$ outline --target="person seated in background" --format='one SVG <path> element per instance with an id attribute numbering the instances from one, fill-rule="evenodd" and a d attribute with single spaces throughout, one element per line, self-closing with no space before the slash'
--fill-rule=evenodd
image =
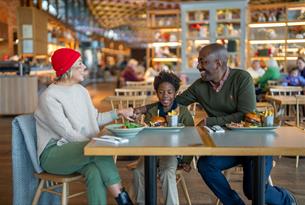
<path id="1" fill-rule="evenodd" d="M 100 132 L 99 126 L 103 125 L 117 119 L 119 115 L 129 118 L 133 113 L 133 108 L 115 110 L 101 113 L 94 107 L 88 92 L 80 83 L 87 74 L 87 68 L 83 63 L 79 52 L 69 48 L 62 48 L 55 51 L 51 58 L 52 67 L 56 72 L 57 77 L 54 83 L 49 86 L 40 96 L 37 108 L 34 114 L 36 120 L 38 157 L 42 168 L 47 172 L 53 174 L 66 175 L 76 173 L 81 173 L 85 178 L 87 189 L 88 204 L 93 205 L 107 205 L 107 191 L 108 189 L 119 205 L 133 205 L 126 191 L 123 190 L 119 173 L 112 156 L 84 156 L 83 151 L 89 140 Z"/>
<path id="2" fill-rule="evenodd" d="M 169 71 L 168 65 L 167 67 L 166 65 L 159 63 L 161 62 L 155 62 L 153 65 L 153 67 L 149 67 L 146 71 L 144 75 L 144 79 L 148 82 L 153 82 L 155 77 L 158 76 L 161 71 Z"/>
<path id="3" fill-rule="evenodd" d="M 166 117 L 170 112 L 175 111 L 178 116 L 178 123 L 182 123 L 186 126 L 194 126 L 194 122 L 191 114 L 186 107 L 179 104 L 175 101 L 175 98 L 180 86 L 180 79 L 174 73 L 162 71 L 154 80 L 154 88 L 156 91 L 159 102 L 146 111 L 144 120 L 147 125 L 153 122 L 155 117 L 162 118 L 159 120 L 166 123 Z M 159 156 L 158 159 L 160 178 L 162 187 L 163 195 L 165 199 L 165 205 L 179 205 L 179 200 L 176 182 L 176 170 L 178 166 L 182 167 L 186 171 L 190 171 L 190 163 L 193 157 L 188 157 L 178 158 L 175 156 Z M 145 205 L 144 180 L 144 160 L 142 156 L 138 162 L 136 169 L 134 171 L 134 184 L 136 195 L 136 203 Z"/>
<path id="4" fill-rule="evenodd" d="M 267 65 L 267 69 L 263 76 L 259 77 L 257 83 L 260 89 L 261 89 L 260 92 L 263 93 L 267 91 L 267 84 L 268 80 L 280 80 L 281 78 L 280 68 L 279 67 L 277 61 L 271 58 L 271 59 L 268 60 Z"/>
<path id="5" fill-rule="evenodd" d="M 262 67 L 261 69 L 260 62 L 259 60 L 255 60 L 253 61 L 252 62 L 251 67 L 247 69 L 247 70 L 250 74 L 253 79 L 253 80 L 257 80 L 260 77 L 264 75 L 265 71 Z"/>
<path id="6" fill-rule="evenodd" d="M 143 81 L 144 79 L 141 75 L 137 75 L 136 70 L 137 72 L 138 61 L 134 59 L 130 59 L 128 62 L 126 67 L 121 74 L 121 79 L 122 77 L 125 82 L 128 81 Z"/>
<path id="7" fill-rule="evenodd" d="M 299 70 L 301 76 L 305 78 L 305 58 L 300 56 L 297 58 L 297 67 Z"/>
<path id="8" fill-rule="evenodd" d="M 298 68 L 294 68 L 288 73 L 290 74 L 286 77 L 284 79 L 282 83 L 282 85 L 287 86 L 305 86 L 305 78 L 302 76 L 301 76 Z"/>

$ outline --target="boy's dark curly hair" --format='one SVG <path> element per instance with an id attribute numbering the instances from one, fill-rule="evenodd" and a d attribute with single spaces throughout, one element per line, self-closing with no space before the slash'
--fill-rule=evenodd
<path id="1" fill-rule="evenodd" d="M 180 83 L 181 81 L 177 75 L 176 75 L 172 72 L 161 71 L 158 76 L 155 77 L 154 82 L 154 89 L 157 91 L 158 88 L 161 83 L 166 82 L 172 84 L 175 89 L 175 91 L 178 91 L 180 87 Z"/>

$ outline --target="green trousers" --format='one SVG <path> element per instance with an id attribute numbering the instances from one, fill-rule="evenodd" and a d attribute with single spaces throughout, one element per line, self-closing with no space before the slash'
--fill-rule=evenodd
<path id="1" fill-rule="evenodd" d="M 82 174 L 86 179 L 88 202 L 91 205 L 107 205 L 107 187 L 121 182 L 117 167 L 116 166 L 112 157 L 113 156 L 100 156 L 96 157 L 92 156 L 84 156 L 83 152 L 84 146 L 89 142 L 73 142 L 62 145 L 63 146 L 58 146 L 54 143 L 50 145 L 50 142 L 43 152 L 40 157 L 40 162 L 42 167 L 46 172 L 54 174 L 62 174 L 60 175 L 71 174 L 77 172 Z"/>

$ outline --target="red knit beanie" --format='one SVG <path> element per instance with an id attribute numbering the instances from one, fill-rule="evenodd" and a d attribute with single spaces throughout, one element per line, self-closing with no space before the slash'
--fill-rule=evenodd
<path id="1" fill-rule="evenodd" d="M 81 56 L 80 53 L 72 49 L 68 48 L 62 48 L 55 51 L 51 58 L 51 61 L 53 68 L 56 72 L 56 76 L 58 77 L 62 75 L 68 71 L 79 57 Z"/>

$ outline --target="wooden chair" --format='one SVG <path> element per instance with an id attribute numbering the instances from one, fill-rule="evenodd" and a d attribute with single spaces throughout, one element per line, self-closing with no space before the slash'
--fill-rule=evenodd
<path id="1" fill-rule="evenodd" d="M 302 87 L 292 86 L 273 86 L 269 88 L 270 95 L 275 96 L 275 95 L 282 96 L 292 96 L 301 95 L 303 88 Z M 289 117 L 293 114 L 291 113 L 295 112 L 295 107 L 293 106 L 286 106 L 287 109 L 285 111 L 285 108 L 278 108 L 280 109 L 275 111 L 277 112 L 281 112 L 286 113 L 286 117 L 290 118 Z M 275 102 L 273 105 L 276 108 Z"/>
<path id="2" fill-rule="evenodd" d="M 273 86 L 271 87 L 270 87 L 269 91 L 271 95 L 291 96 L 295 96 L 303 94 L 302 93 L 303 89 L 302 87 L 294 86 Z M 285 108 L 279 108 L 278 112 L 286 113 L 287 116 L 285 117 L 290 117 L 293 112 L 297 114 L 298 115 L 299 112 L 296 112 L 295 107 L 287 104 L 286 109 L 287 107 L 286 111 Z M 296 168 L 298 168 L 299 162 L 299 156 L 296 156 Z M 294 125 L 294 123 L 292 123 L 288 121 L 289 122 L 284 122 L 288 125 Z M 297 116 L 297 119 L 296 125 L 298 125 L 299 116 Z M 276 107 L 275 102 L 273 106 Z M 297 104 L 297 108 L 298 110 L 298 106 Z"/>
<path id="3" fill-rule="evenodd" d="M 115 89 L 115 96 L 146 96 L 146 91 L 141 89 L 136 89 L 122 88 L 119 88 Z"/>
<path id="4" fill-rule="evenodd" d="M 61 204 L 63 205 L 67 205 L 70 198 L 78 196 L 86 193 L 86 191 L 82 191 L 74 194 L 70 194 L 69 191 L 69 184 L 73 182 L 83 182 L 84 180 L 83 176 L 81 174 L 63 175 L 59 175 L 51 174 L 44 172 L 40 173 L 36 173 L 34 174 L 40 181 L 32 203 L 32 205 L 34 205 L 38 204 L 40 196 L 42 192 L 49 192 L 49 193 L 61 196 Z M 62 192 L 56 192 L 58 191 L 54 190 L 58 188 L 62 188 Z"/>
<path id="5" fill-rule="evenodd" d="M 178 184 L 182 184 L 181 185 L 183 192 L 184 195 L 188 205 L 190 205 L 192 204 L 190 198 L 186 183 L 185 182 L 184 176 L 183 175 L 183 171 L 184 173 L 183 169 L 177 169 L 176 172 L 176 182 L 178 187 Z M 132 162 L 127 165 L 126 167 L 127 169 L 132 171 L 133 170 L 137 167 L 138 161 L 139 160 Z M 159 181 L 159 176 L 158 179 Z"/>
<path id="6" fill-rule="evenodd" d="M 126 86 L 141 86 L 152 85 L 153 82 L 141 81 L 126 81 Z"/>
<path id="7" fill-rule="evenodd" d="M 281 81 L 279 80 L 268 80 L 267 83 L 267 87 L 270 88 L 272 86 L 277 86 L 281 84 Z"/>
<path id="8" fill-rule="evenodd" d="M 288 96 L 301 95 L 301 93 L 303 90 L 303 88 L 298 86 L 271 86 L 269 89 L 270 94 L 273 95 L 279 95 Z"/>
<path id="9" fill-rule="evenodd" d="M 131 89 L 140 90 L 144 91 L 147 96 L 151 96 L 156 94 L 154 87 L 151 85 L 144 85 L 140 86 L 126 86 L 122 88 L 127 89 Z"/>

